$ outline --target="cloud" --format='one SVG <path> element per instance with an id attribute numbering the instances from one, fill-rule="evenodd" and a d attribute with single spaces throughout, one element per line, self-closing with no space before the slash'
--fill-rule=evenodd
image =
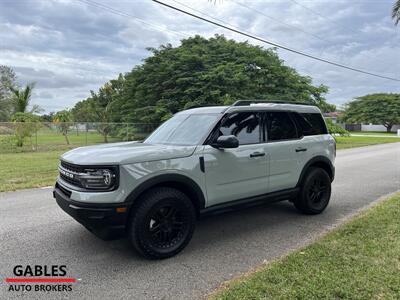
<path id="1" fill-rule="evenodd" d="M 157 47 L 167 42 L 177 47 L 181 38 L 197 34 L 209 37 L 218 32 L 241 42 L 249 39 L 162 7 L 150 1 L 116 1 L 96 0 L 104 8 L 88 5 L 81 1 L 59 0 L 51 1 L 41 0 L 0 1 L 0 64 L 6 64 L 14 67 L 21 83 L 37 82 L 32 103 L 41 105 L 47 112 L 71 107 L 77 102 L 89 96 L 91 90 L 96 90 L 107 81 L 131 69 L 149 55 L 146 47 Z M 346 0 L 330 1 L 292 1 L 258 0 L 243 2 L 239 0 L 228 0 L 213 2 L 205 0 L 178 1 L 183 4 L 244 30 L 273 41 L 319 56 L 366 70 L 399 78 L 400 62 L 398 55 L 400 51 L 399 35 L 390 18 L 391 3 L 385 1 L 351 2 Z M 360 95 L 375 92 L 400 92 L 400 87 L 397 83 L 352 72 L 314 61 L 282 50 L 277 51 L 287 65 L 294 67 L 302 74 L 311 76 L 316 84 L 326 84 L 330 89 L 327 99 L 331 102 L 340 104 Z M 176 1 L 164 0 L 172 5 L 181 6 Z M 236 2 L 245 4 L 254 10 L 239 6 Z M 268 46 L 259 42 L 249 40 L 253 44 Z"/>

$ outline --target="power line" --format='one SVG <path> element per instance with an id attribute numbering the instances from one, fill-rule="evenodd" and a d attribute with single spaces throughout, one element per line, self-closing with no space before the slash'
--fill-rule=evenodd
<path id="1" fill-rule="evenodd" d="M 319 61 L 339 67 L 350 70 L 360 73 L 381 78 L 390 80 L 400 82 L 400 79 L 395 78 L 366 71 L 349 66 L 339 63 L 322 58 L 291 48 L 265 39 L 240 30 L 233 27 L 229 27 L 222 24 L 189 12 L 168 4 L 157 0 L 151 0 L 154 2 L 161 5 L 182 13 L 198 19 L 217 26 L 223 28 L 241 35 L 246 36 L 253 39 L 273 46 L 290 52 L 310 58 Z"/>
<path id="2" fill-rule="evenodd" d="M 259 10 L 245 4 L 239 2 L 235 0 L 231 0 L 231 2 L 232 2 L 239 6 L 246 8 L 259 14 L 264 16 L 265 17 L 283 25 L 287 27 L 289 27 L 306 34 L 311 36 L 315 38 L 326 42 L 330 42 L 330 41 L 315 34 L 302 29 L 294 25 L 289 24 L 285 22 L 279 20 L 275 18 L 270 16 Z"/>
<path id="3" fill-rule="evenodd" d="M 248 6 L 244 4 L 242 4 L 234 0 L 230 1 L 238 5 L 254 11 L 272 20 L 284 25 L 285 26 L 290 27 L 294 29 L 302 32 L 309 35 L 313 36 L 313 37 L 321 40 L 326 42 L 330 42 L 329 41 L 312 33 L 303 30 L 293 25 L 291 25 L 269 16 L 260 11 Z M 232 27 L 234 27 L 234 26 L 222 20 L 209 15 L 203 12 L 181 2 L 176 0 L 170 0 L 184 7 L 188 8 L 193 11 L 197 12 L 208 17 L 221 22 Z"/>
<path id="4" fill-rule="evenodd" d="M 189 37 L 189 35 L 188 34 L 173 30 L 167 28 L 163 26 L 161 26 L 157 24 L 150 23 L 136 16 L 130 14 L 113 8 L 95 1 L 87 0 L 76 0 L 76 1 L 89 5 L 102 9 L 114 14 L 124 17 L 132 18 L 141 23 L 145 25 L 153 28 L 159 31 L 167 31 L 173 33 L 171 34 L 179 35 L 185 37 Z"/>

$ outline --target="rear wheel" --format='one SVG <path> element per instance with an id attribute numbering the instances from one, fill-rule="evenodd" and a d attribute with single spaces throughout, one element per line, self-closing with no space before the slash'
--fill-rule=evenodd
<path id="1" fill-rule="evenodd" d="M 131 218 L 129 234 L 130 239 L 135 249 L 145 257 L 153 259 L 158 259 L 170 257 L 181 251 L 189 242 L 192 236 L 195 226 L 196 213 L 192 203 L 186 195 L 178 190 L 166 187 L 162 187 L 151 190 L 138 199 L 139 204 L 133 208 L 134 210 Z"/>
<path id="2" fill-rule="evenodd" d="M 327 206 L 329 202 L 331 194 L 331 181 L 329 176 L 326 171 L 320 168 L 311 168 L 306 174 L 302 184 L 300 192 L 297 198 L 294 202 L 295 207 L 300 211 L 306 214 L 318 214 L 322 212 Z"/>

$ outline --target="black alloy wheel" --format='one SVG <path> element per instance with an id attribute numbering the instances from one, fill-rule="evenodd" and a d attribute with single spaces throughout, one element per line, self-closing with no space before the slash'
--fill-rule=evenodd
<path id="1" fill-rule="evenodd" d="M 320 178 L 313 178 L 313 180 L 308 189 L 308 196 L 314 208 L 325 204 L 327 195 L 328 188 L 326 182 Z"/>
<path id="2" fill-rule="evenodd" d="M 184 249 L 189 242 L 194 232 L 196 217 L 195 209 L 190 199 L 183 193 L 177 189 L 166 187 L 159 187 L 150 190 L 138 199 L 138 203 L 132 207 L 132 213 L 129 226 L 129 237 L 135 249 L 146 258 L 155 259 L 167 258 L 175 255 Z"/>
<path id="3" fill-rule="evenodd" d="M 326 171 L 321 168 L 310 168 L 303 179 L 298 197 L 294 200 L 294 204 L 297 209 L 306 214 L 318 214 L 325 210 L 330 200 L 331 192 L 331 179 Z"/>
<path id="4" fill-rule="evenodd" d="M 187 235 L 188 227 L 188 221 L 183 214 L 183 211 L 175 206 L 169 205 L 167 206 L 157 207 L 151 214 L 149 218 L 149 225 L 147 235 L 148 233 L 149 237 L 154 245 L 160 248 L 168 248 L 178 243 Z"/>

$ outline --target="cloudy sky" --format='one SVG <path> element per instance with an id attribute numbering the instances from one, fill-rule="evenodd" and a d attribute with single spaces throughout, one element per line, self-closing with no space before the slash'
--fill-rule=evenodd
<path id="1" fill-rule="evenodd" d="M 90 90 L 96 90 L 107 81 L 122 73 L 129 71 L 150 53 L 144 48 L 167 43 L 179 46 L 180 39 L 196 34 L 208 37 L 218 33 L 239 41 L 247 38 L 170 10 L 147 0 L 0 0 L 0 64 L 11 65 L 16 72 L 21 85 L 34 81 L 37 85 L 32 104 L 39 104 L 47 112 L 70 108 L 78 101 L 88 97 Z M 251 33 L 289 47 L 365 70 L 393 77 L 400 78 L 400 26 L 395 27 L 390 17 L 393 0 L 217 0 L 213 1 L 203 0 L 162 0 L 168 3 L 186 10 L 195 9 L 196 15 L 201 12 Z M 278 49 L 279 54 L 286 64 L 295 68 L 302 74 L 311 76 L 316 84 L 326 84 L 329 88 L 328 101 L 337 104 L 342 104 L 357 96 L 377 92 L 400 92 L 400 82 L 390 81 L 348 71 Z M 249 40 L 253 44 L 261 43 Z"/>

